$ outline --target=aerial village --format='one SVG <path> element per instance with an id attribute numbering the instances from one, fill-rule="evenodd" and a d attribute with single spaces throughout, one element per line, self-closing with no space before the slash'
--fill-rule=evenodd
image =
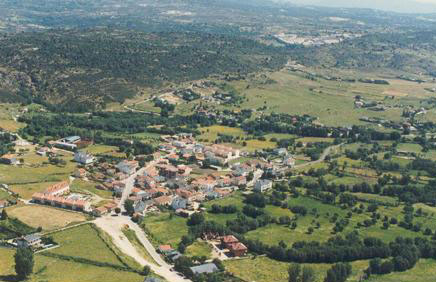
<path id="1" fill-rule="evenodd" d="M 273 188 L 273 180 L 281 178 L 287 170 L 295 165 L 295 160 L 284 147 L 272 150 L 269 158 L 254 158 L 253 154 L 221 144 L 204 144 L 196 141 L 192 134 L 180 134 L 172 136 L 162 136 L 158 151 L 151 155 L 133 157 L 114 161 L 102 160 L 86 151 L 86 147 L 93 143 L 78 136 L 71 136 L 55 141 L 50 141 L 47 147 L 38 147 L 36 154 L 43 156 L 55 156 L 63 151 L 74 155 L 74 161 L 79 165 L 69 179 L 50 185 L 43 191 L 34 193 L 29 204 L 44 205 L 87 214 L 97 217 L 108 216 L 118 216 L 128 200 L 131 204 L 130 214 L 133 221 L 137 222 L 151 212 L 155 213 L 165 210 L 172 210 L 177 216 L 188 217 L 195 213 L 201 213 L 206 211 L 202 204 L 206 201 L 227 197 L 239 189 L 244 193 L 265 192 Z M 246 255 L 247 247 L 233 236 L 217 236 L 213 234 L 204 234 L 203 239 L 209 242 L 221 258 L 240 257 Z M 96 189 L 112 192 L 112 200 L 98 206 L 94 205 L 95 200 L 93 195 L 72 191 L 70 183 L 75 179 L 97 183 Z M 34 233 L 13 242 L 13 244 L 30 246 L 39 249 L 44 247 L 39 236 Z M 181 254 L 169 245 L 162 245 L 156 250 L 173 263 Z M 3 162 L 12 165 L 19 165 L 20 161 L 13 155 L 2 156 Z"/>

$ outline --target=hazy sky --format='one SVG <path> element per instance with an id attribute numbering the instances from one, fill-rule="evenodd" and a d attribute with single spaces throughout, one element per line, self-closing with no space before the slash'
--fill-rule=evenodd
<path id="1" fill-rule="evenodd" d="M 398 12 L 425 13 L 436 13 L 436 0 L 284 0 L 292 3 L 304 5 L 318 5 L 322 6 L 343 7 L 370 8 L 386 10 L 394 11 Z"/>

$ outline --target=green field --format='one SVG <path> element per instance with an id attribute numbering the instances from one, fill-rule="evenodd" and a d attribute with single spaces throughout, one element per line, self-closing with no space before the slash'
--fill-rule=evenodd
<path id="1" fill-rule="evenodd" d="M 108 242 L 102 239 L 101 234 L 105 234 L 101 231 L 99 232 L 89 224 L 52 234 L 53 239 L 61 246 L 48 252 L 53 254 L 76 257 L 94 261 L 103 262 L 116 265 L 123 266 L 123 264 L 115 253 L 114 250 L 115 247 L 108 248 Z"/>
<path id="2" fill-rule="evenodd" d="M 288 277 L 287 270 L 290 264 L 288 263 L 280 262 L 272 260 L 266 257 L 258 257 L 252 258 L 224 261 L 226 268 L 226 270 L 232 273 L 236 276 L 246 281 L 269 282 L 271 281 L 284 282 L 288 281 Z M 347 281 L 350 282 L 355 282 L 359 281 L 359 277 L 362 273 L 363 269 L 367 268 L 369 262 L 365 261 L 357 261 L 352 263 L 353 268 L 353 272 L 351 276 Z M 306 265 L 314 269 L 315 273 L 315 282 L 322 282 L 326 272 L 331 266 L 330 264 L 308 264 Z M 305 267 L 305 264 L 301 265 Z"/>
<path id="3" fill-rule="evenodd" d="M 81 179 L 75 179 L 72 183 L 70 189 L 71 187 L 71 191 L 75 192 L 79 192 L 87 194 L 91 193 L 92 194 L 98 195 L 100 197 L 108 199 L 108 198 L 112 198 L 112 192 L 110 191 L 101 190 L 96 188 L 97 183 L 90 181 L 85 181 Z"/>
<path id="4" fill-rule="evenodd" d="M 9 193 L 2 189 L 0 189 L 0 200 L 4 200 L 9 198 L 10 197 Z"/>
<path id="5" fill-rule="evenodd" d="M 196 138 L 200 139 L 207 140 L 207 142 L 213 142 L 217 139 L 218 135 L 218 134 L 222 134 L 229 135 L 236 137 L 240 137 L 244 136 L 244 132 L 242 129 L 231 127 L 226 126 L 214 125 L 215 126 L 204 127 L 200 129 L 200 130 L 202 134 Z"/>
<path id="6" fill-rule="evenodd" d="M 0 164 L 0 179 L 2 179 L 2 183 L 5 183 L 9 185 L 11 189 L 25 199 L 30 199 L 33 193 L 43 191 L 52 184 L 68 179 L 70 175 L 74 172 L 76 165 L 72 160 L 72 156 L 70 155 L 61 158 L 66 161 L 66 166 L 57 166 L 40 162 L 35 164 L 20 166 L 21 167 Z"/>
<path id="7" fill-rule="evenodd" d="M 208 258 L 209 259 L 211 258 L 211 254 L 212 248 L 208 243 L 201 241 L 197 241 L 187 247 L 185 253 L 185 255 L 190 257 L 195 256 L 201 257 L 203 256 Z"/>
<path id="8" fill-rule="evenodd" d="M 94 144 L 87 147 L 86 150 L 88 152 L 91 154 L 97 155 L 102 154 L 106 154 L 116 152 L 118 151 L 118 147 L 114 146 L 103 145 L 99 144 Z"/>
<path id="9" fill-rule="evenodd" d="M 46 281 L 51 282 L 56 282 L 61 281 L 70 282 L 83 281 L 90 282 L 97 281 L 120 282 L 118 281 L 135 282 L 140 281 L 144 278 L 136 273 L 118 270 L 108 267 L 102 267 L 70 261 L 51 258 L 39 254 L 35 256 L 35 261 L 34 272 L 27 281 L 36 282 Z M 16 250 L 0 248 L 0 281 L 10 281 L 15 278 L 14 261 L 13 256 Z"/>
<path id="10" fill-rule="evenodd" d="M 273 84 L 257 86 L 252 82 L 245 82 L 236 81 L 231 84 L 248 99 L 242 104 L 244 108 L 256 109 L 265 105 L 267 106 L 267 112 L 280 112 L 292 114 L 307 114 L 318 117 L 321 124 L 336 126 L 368 124 L 358 120 L 362 116 L 383 118 L 397 121 L 401 120 L 402 109 L 392 108 L 385 111 L 378 112 L 365 109 L 354 109 L 354 97 L 359 94 L 364 100 L 383 101 L 388 105 L 390 101 L 384 101 L 387 95 L 395 96 L 394 103 L 411 101 L 418 105 L 420 100 L 426 99 L 429 95 L 424 89 L 425 86 L 410 82 L 395 80 L 391 80 L 389 85 L 380 85 L 360 83 L 350 83 L 335 81 L 329 81 L 322 79 L 311 80 L 298 73 L 294 73 L 283 70 L 268 74 L 269 78 L 277 82 Z M 424 118 L 432 118 L 427 113 Z"/>
<path id="11" fill-rule="evenodd" d="M 247 281 L 268 282 L 273 281 L 286 282 L 288 277 L 287 272 L 289 265 L 288 263 L 278 262 L 265 257 L 258 257 L 254 259 L 230 260 L 224 262 L 226 269 L 238 277 Z M 421 259 L 414 268 L 403 272 L 396 272 L 385 275 L 373 275 L 366 281 L 377 282 L 408 282 L 412 281 L 417 282 L 431 282 L 435 281 L 436 273 L 436 261 L 428 259 Z M 352 263 L 353 272 L 346 282 L 356 282 L 361 281 L 360 277 L 368 266 L 368 261 L 356 261 Z M 315 270 L 316 282 L 322 282 L 326 274 L 326 271 L 332 266 L 328 264 L 306 264 Z"/>
<path id="12" fill-rule="evenodd" d="M 382 276 L 376 275 L 372 276 L 366 281 L 375 282 L 411 282 L 409 281 L 418 282 L 431 282 L 435 281 L 436 277 L 436 261 L 429 259 L 420 259 L 419 261 L 413 269 L 403 272 L 396 272 L 385 275 L 380 275 Z"/>
<path id="13" fill-rule="evenodd" d="M 17 104 L 0 104 L 0 129 L 3 129 L 7 131 L 15 132 L 19 130 L 21 128 L 25 126 L 25 124 L 15 121 L 13 117 L 18 114 L 18 112 L 21 106 Z"/>
<path id="14" fill-rule="evenodd" d="M 170 213 L 164 212 L 164 213 L 153 215 L 148 215 L 143 219 L 142 225 L 155 247 L 161 244 L 170 244 L 173 248 L 177 247 L 181 237 L 188 233 L 188 228 L 186 224 L 186 219 L 178 216 L 174 216 L 170 217 Z"/>

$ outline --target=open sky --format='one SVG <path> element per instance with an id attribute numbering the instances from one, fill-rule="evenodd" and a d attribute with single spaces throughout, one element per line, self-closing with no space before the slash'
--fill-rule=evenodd
<path id="1" fill-rule="evenodd" d="M 336 7 L 359 8 L 369 8 L 385 10 L 398 12 L 409 13 L 436 13 L 436 0 L 284 0 L 295 4 L 306 5 L 312 5 L 323 6 Z"/>

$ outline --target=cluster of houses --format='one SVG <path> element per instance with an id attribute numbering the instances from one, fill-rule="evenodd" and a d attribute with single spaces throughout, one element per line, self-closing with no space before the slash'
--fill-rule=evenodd
<path id="1" fill-rule="evenodd" d="M 156 211 L 163 206 L 172 209 L 179 215 L 187 217 L 193 213 L 201 211 L 200 203 L 207 200 L 222 198 L 241 188 L 248 188 L 258 192 L 266 192 L 272 188 L 272 180 L 264 179 L 265 173 L 269 175 L 275 173 L 275 166 L 270 163 L 254 160 L 243 163 L 233 163 L 229 162 L 241 156 L 241 152 L 228 146 L 214 144 L 209 146 L 199 143 L 189 134 L 179 134 L 179 135 L 162 137 L 165 142 L 160 147 L 160 152 L 153 154 L 153 162 L 151 162 L 136 175 L 133 188 L 130 193 L 129 198 L 133 203 L 135 215 L 141 216 L 150 211 Z M 97 182 L 96 188 L 113 192 L 114 196 L 118 197 L 122 195 L 126 188 L 126 179 L 140 170 L 139 161 L 127 159 L 117 162 L 95 162 L 95 157 L 83 150 L 75 149 L 74 160 L 87 167 L 80 167 L 73 173 L 74 177 Z M 69 182 L 65 181 L 54 185 L 42 192 L 32 195 L 33 202 L 48 205 L 79 211 L 91 212 L 98 217 L 111 212 L 119 205 L 115 201 L 96 208 L 91 208 L 90 200 L 79 194 L 70 194 Z M 194 169 L 199 169 L 205 160 L 217 165 L 227 164 L 225 171 L 208 172 L 207 174 L 192 174 Z M 73 144 L 80 141 L 80 137 L 73 136 L 59 140 L 65 143 Z M 282 157 L 288 157 L 287 151 L 283 152 L 279 150 L 275 154 Z"/>
<path id="2" fill-rule="evenodd" d="M 272 164 L 255 160 L 242 163 L 229 164 L 229 162 L 240 156 L 240 151 L 224 145 L 216 145 L 206 146 L 197 142 L 190 134 L 181 134 L 174 136 L 166 136 L 162 138 L 167 142 L 160 146 L 161 151 L 153 154 L 154 161 L 136 175 L 134 186 L 128 198 L 133 202 L 135 215 L 141 216 L 150 211 L 155 211 L 162 207 L 172 208 L 178 215 L 186 217 L 201 210 L 199 207 L 201 202 L 208 200 L 226 197 L 236 190 L 243 188 L 250 188 L 259 192 L 264 192 L 272 188 L 272 181 L 262 178 L 265 172 L 270 173 L 275 170 Z M 80 178 L 88 178 L 100 183 L 96 188 L 113 192 L 115 196 L 121 196 L 126 188 L 125 180 L 139 170 L 140 166 L 138 160 L 123 160 L 117 163 L 94 162 L 91 167 L 77 169 L 73 176 Z M 212 163 L 221 164 L 226 163 L 229 168 L 224 171 L 219 171 L 202 175 L 192 173 L 195 168 L 199 168 L 206 158 Z M 86 152 L 78 150 L 75 155 L 75 160 L 81 164 L 93 163 L 94 157 Z M 98 216 L 110 212 L 115 208 L 117 204 L 111 204 L 94 210 L 94 214 Z"/>
<path id="3" fill-rule="evenodd" d="M 264 171 L 258 163 L 252 162 L 232 165 L 231 170 L 227 173 L 221 173 L 217 172 L 198 176 L 191 176 L 192 168 L 188 165 L 183 164 L 173 165 L 167 156 L 156 160 L 154 165 L 148 167 L 135 177 L 135 186 L 129 198 L 134 204 L 135 212 L 140 215 L 148 211 L 153 210 L 160 206 L 165 206 L 175 210 L 176 214 L 183 216 L 188 216 L 195 212 L 199 211 L 199 203 L 209 200 L 226 197 L 236 190 L 242 187 L 253 187 L 254 191 L 264 192 L 272 188 L 272 180 L 261 179 Z M 120 182 L 116 182 L 114 189 L 117 194 L 121 194 L 126 186 Z"/>
<path id="4" fill-rule="evenodd" d="M 214 144 L 209 146 L 199 143 L 193 138 L 191 134 L 180 134 L 176 136 L 163 136 L 162 140 L 166 143 L 162 143 L 159 147 L 160 150 L 169 154 L 168 159 L 174 161 L 181 159 L 189 160 L 194 159 L 197 161 L 202 162 L 206 160 L 210 162 L 210 164 L 218 166 L 223 166 L 229 163 L 229 161 L 236 159 L 240 157 L 240 150 L 227 146 L 218 144 Z"/>
<path id="5" fill-rule="evenodd" d="M 78 194 L 70 194 L 70 186 L 68 181 L 63 181 L 48 187 L 45 191 L 32 194 L 32 201 L 35 203 L 73 210 L 87 212 L 91 211 L 91 203 Z"/>

